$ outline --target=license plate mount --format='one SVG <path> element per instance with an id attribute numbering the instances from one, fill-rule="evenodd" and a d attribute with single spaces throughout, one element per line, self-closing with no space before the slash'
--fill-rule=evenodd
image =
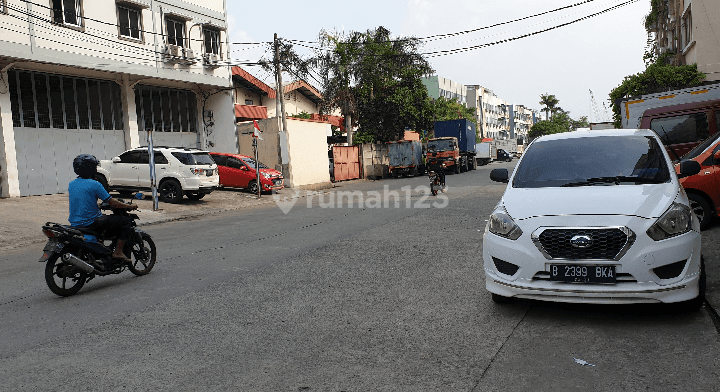
<path id="1" fill-rule="evenodd" d="M 550 280 L 557 282 L 582 283 L 612 284 L 616 284 L 616 267 L 613 265 L 594 265 L 572 264 L 550 264 Z"/>

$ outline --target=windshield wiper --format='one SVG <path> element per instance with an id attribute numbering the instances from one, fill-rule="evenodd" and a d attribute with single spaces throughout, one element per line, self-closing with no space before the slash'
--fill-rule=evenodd
<path id="1" fill-rule="evenodd" d="M 655 184 L 664 182 L 655 179 L 644 177 L 620 176 L 611 176 L 609 177 L 603 177 L 589 178 L 583 181 L 573 182 L 567 183 L 561 186 L 563 187 L 584 186 L 603 184 L 611 184 L 618 185 L 622 182 L 633 182 L 636 184 Z"/>

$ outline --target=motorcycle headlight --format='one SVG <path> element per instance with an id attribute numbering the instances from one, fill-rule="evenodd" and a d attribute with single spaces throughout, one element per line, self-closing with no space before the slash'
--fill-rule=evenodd
<path id="1" fill-rule="evenodd" d="M 692 212 L 689 207 L 678 203 L 673 203 L 668 209 L 647 231 L 648 236 L 654 240 L 658 241 L 685 233 L 692 229 Z"/>
<path id="2" fill-rule="evenodd" d="M 491 215 L 489 221 L 489 226 L 488 228 L 490 232 L 499 236 L 513 240 L 518 239 L 522 234 L 521 229 L 517 226 L 504 207 L 500 206 Z"/>

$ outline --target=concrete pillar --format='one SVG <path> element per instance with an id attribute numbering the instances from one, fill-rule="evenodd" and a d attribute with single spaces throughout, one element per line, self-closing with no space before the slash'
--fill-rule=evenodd
<path id="1" fill-rule="evenodd" d="M 128 74 L 124 74 L 122 77 L 121 90 L 123 110 L 124 133 L 125 139 L 125 146 L 127 150 L 138 147 L 140 146 L 139 133 L 139 127 L 136 109 L 135 98 L 135 91 L 132 84 L 129 80 Z"/>
<path id="2" fill-rule="evenodd" d="M 8 76 L 7 72 L 2 72 L 0 84 L 0 197 L 19 197 L 20 193 L 14 133 Z"/>

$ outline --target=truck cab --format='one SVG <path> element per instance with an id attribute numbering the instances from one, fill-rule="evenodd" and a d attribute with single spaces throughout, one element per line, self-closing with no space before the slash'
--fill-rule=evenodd
<path id="1" fill-rule="evenodd" d="M 458 162 L 460 155 L 457 138 L 453 137 L 441 137 L 437 138 L 429 139 L 427 145 L 427 160 L 428 164 L 432 160 L 436 160 L 441 162 L 445 162 L 446 168 L 452 169 L 456 173 L 460 173 L 460 169 Z"/>

